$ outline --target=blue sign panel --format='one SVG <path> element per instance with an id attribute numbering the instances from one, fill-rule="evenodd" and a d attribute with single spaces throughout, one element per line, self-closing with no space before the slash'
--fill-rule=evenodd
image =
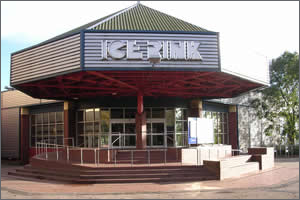
<path id="1" fill-rule="evenodd" d="M 197 118 L 188 118 L 188 144 L 197 144 Z"/>

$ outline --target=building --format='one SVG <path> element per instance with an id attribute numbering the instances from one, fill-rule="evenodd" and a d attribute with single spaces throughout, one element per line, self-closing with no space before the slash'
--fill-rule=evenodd
<path id="1" fill-rule="evenodd" d="M 75 29 L 39 44 L 11 54 L 11 85 L 18 90 L 2 92 L 2 156 L 17 156 L 26 164 L 35 153 L 37 142 L 48 140 L 62 145 L 74 145 L 85 148 L 102 148 L 103 161 L 109 161 L 108 149 L 136 149 L 157 148 L 180 149 L 188 146 L 188 117 L 205 117 L 214 119 L 215 144 L 230 144 L 235 149 L 239 148 L 239 139 L 237 105 L 217 103 L 212 99 L 232 98 L 266 85 L 268 83 L 226 72 L 221 67 L 219 41 L 218 33 L 193 25 L 138 3 L 130 7 Z"/>

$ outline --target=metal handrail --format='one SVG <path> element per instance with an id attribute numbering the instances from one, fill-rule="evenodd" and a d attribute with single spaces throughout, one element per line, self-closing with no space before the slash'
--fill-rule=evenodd
<path id="1" fill-rule="evenodd" d="M 114 143 L 124 136 L 126 135 L 120 135 L 122 133 L 118 132 L 119 135 L 118 138 L 114 140 L 111 144 L 112 147 Z"/>

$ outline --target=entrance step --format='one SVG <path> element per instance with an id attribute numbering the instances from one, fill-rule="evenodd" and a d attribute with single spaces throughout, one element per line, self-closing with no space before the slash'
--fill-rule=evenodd
<path id="1" fill-rule="evenodd" d="M 76 165 L 75 164 L 54 160 L 49 160 L 41 159 L 34 157 L 30 165 L 26 165 L 23 169 L 18 169 L 14 172 L 10 172 L 7 174 L 14 176 L 31 178 L 52 180 L 76 183 L 123 183 L 156 182 L 185 182 L 190 181 L 213 180 L 217 178 L 214 174 L 202 166 L 184 166 L 176 165 L 176 166 L 160 164 L 156 166 L 121 166 L 103 165 L 98 167 L 94 164 L 93 167 Z"/>

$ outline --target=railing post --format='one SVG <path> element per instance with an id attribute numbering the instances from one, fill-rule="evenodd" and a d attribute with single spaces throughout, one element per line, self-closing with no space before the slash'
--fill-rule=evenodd
<path id="1" fill-rule="evenodd" d="M 69 147 L 67 145 L 67 159 L 69 162 Z"/>
<path id="2" fill-rule="evenodd" d="M 133 165 L 133 150 L 131 150 L 131 168 Z"/>
<path id="3" fill-rule="evenodd" d="M 211 152 L 209 148 L 209 160 L 210 160 L 211 153 L 210 152 Z"/>
<path id="4" fill-rule="evenodd" d="M 217 158 L 219 161 L 219 147 L 217 150 Z"/>
<path id="5" fill-rule="evenodd" d="M 83 159 L 82 148 L 80 148 L 81 154 L 81 164 L 83 164 Z"/>
<path id="6" fill-rule="evenodd" d="M 59 157 L 58 152 L 58 145 L 56 143 L 56 147 L 57 157 L 57 161 Z"/>
<path id="7" fill-rule="evenodd" d="M 35 146 L 36 157 L 37 155 L 37 141 L 35 144 L 36 148 Z"/>

